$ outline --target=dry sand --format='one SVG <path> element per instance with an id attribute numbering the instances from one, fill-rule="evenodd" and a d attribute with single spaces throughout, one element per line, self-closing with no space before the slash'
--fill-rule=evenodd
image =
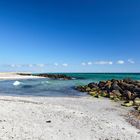
<path id="1" fill-rule="evenodd" d="M 12 79 L 10 80 L 17 79 L 29 79 L 40 78 L 42 77 L 34 76 L 28 76 L 18 75 L 17 73 L 13 72 L 4 72 L 2 73 L 1 71 L 0 76 L 0 80 L 8 80 Z"/>
<path id="2" fill-rule="evenodd" d="M 128 110 L 124 107 L 122 107 L 117 103 L 115 103 L 107 99 L 97 99 L 90 97 L 71 98 L 59 97 L 18 97 L 4 96 L 0 96 L 0 140 L 140 140 L 140 131 L 125 121 L 123 115 L 127 114 Z"/>

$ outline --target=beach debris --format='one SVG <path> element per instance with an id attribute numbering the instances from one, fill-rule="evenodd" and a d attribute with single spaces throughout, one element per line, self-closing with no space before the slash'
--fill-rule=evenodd
<path id="1" fill-rule="evenodd" d="M 123 101 L 125 102 L 121 105 L 127 107 L 135 106 L 140 113 L 140 81 L 133 80 L 128 78 L 121 80 L 111 79 L 113 80 L 101 81 L 98 83 L 94 83 L 94 82 L 87 84 L 89 85 L 81 86 L 77 86 L 76 89 L 77 90 L 81 92 L 86 92 L 90 95 L 97 98 L 102 97 L 106 97 L 117 102 L 118 101 Z"/>
<path id="2" fill-rule="evenodd" d="M 19 86 L 21 83 L 22 82 L 16 81 L 12 84 L 15 86 Z"/>
<path id="3" fill-rule="evenodd" d="M 47 120 L 49 121 L 46 121 L 46 123 L 51 123 L 51 120 Z"/>

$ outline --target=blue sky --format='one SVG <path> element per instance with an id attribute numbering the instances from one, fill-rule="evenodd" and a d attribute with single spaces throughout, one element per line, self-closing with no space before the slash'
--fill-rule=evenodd
<path id="1" fill-rule="evenodd" d="M 50 72 L 140 72 L 140 7 L 140 0 L 0 0 L 0 71 L 17 71 Z"/>

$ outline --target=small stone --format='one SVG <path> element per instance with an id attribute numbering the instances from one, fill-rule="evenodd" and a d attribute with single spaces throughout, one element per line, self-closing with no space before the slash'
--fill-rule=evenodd
<path id="1" fill-rule="evenodd" d="M 140 98 L 135 98 L 134 103 L 137 107 L 138 106 L 140 105 Z"/>
<path id="2" fill-rule="evenodd" d="M 122 106 L 129 107 L 133 106 L 133 101 L 128 101 L 130 102 L 126 102 L 122 104 Z"/>
<path id="3" fill-rule="evenodd" d="M 120 99 L 118 98 L 114 98 L 115 103 L 116 102 L 120 101 Z"/>
<path id="4" fill-rule="evenodd" d="M 121 94 L 119 90 L 113 90 L 112 93 L 114 93 L 117 97 L 121 97 Z"/>
<path id="5" fill-rule="evenodd" d="M 96 96 L 93 97 L 99 98 L 102 97 L 98 94 L 96 94 Z"/>
<path id="6" fill-rule="evenodd" d="M 86 90 L 86 92 L 89 92 L 91 90 L 90 87 L 87 87 Z"/>
<path id="7" fill-rule="evenodd" d="M 46 123 L 51 123 L 51 120 L 47 120 L 49 121 L 46 121 Z"/>
<path id="8" fill-rule="evenodd" d="M 102 92 L 101 95 L 103 97 L 108 97 L 108 93 L 106 92 Z"/>
<path id="9" fill-rule="evenodd" d="M 89 92 L 90 95 L 95 97 L 97 94 L 96 90 L 95 92 Z"/>
<path id="10" fill-rule="evenodd" d="M 140 105 L 137 109 L 140 113 Z"/>

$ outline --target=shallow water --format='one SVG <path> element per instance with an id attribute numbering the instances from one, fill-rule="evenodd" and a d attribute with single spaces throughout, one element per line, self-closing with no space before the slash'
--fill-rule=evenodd
<path id="1" fill-rule="evenodd" d="M 47 79 L 35 79 L 21 80 L 15 81 L 17 80 L 1 80 L 0 83 L 0 95 L 9 95 L 16 96 L 14 95 L 23 96 L 48 96 L 53 97 L 64 96 L 68 97 L 73 96 L 79 97 L 80 96 L 89 96 L 85 93 L 81 93 L 75 90 L 74 87 L 78 85 L 82 85 L 87 84 L 94 81 L 94 82 L 98 82 L 102 80 L 116 79 L 131 78 L 135 80 L 140 80 L 140 74 L 99 74 L 86 73 L 88 74 L 82 73 L 69 73 L 65 75 L 71 76 L 76 78 L 77 79 L 69 80 L 54 80 L 46 78 Z"/>

